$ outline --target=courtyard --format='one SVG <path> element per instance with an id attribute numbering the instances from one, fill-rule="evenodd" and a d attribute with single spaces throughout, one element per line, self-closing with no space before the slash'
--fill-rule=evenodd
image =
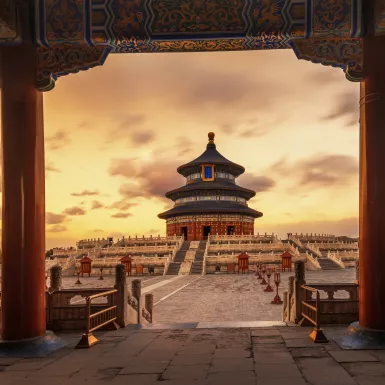
<path id="1" fill-rule="evenodd" d="M 154 295 L 154 316 L 156 324 L 176 324 L 189 322 L 218 323 L 222 325 L 239 321 L 282 321 L 282 305 L 276 305 L 270 304 L 275 295 L 275 287 L 271 278 L 271 282 L 274 292 L 264 292 L 265 286 L 261 285 L 256 276 L 251 274 L 216 274 L 201 276 L 191 275 L 181 276 L 139 277 L 142 281 L 142 295 L 150 293 Z M 323 270 L 311 271 L 306 271 L 306 283 L 349 283 L 355 281 L 355 269 L 349 268 L 339 270 L 327 271 Z M 98 280 L 98 277 L 85 277 L 81 279 L 81 288 L 94 287 L 111 288 L 114 284 L 114 277 L 108 276 L 103 280 Z M 283 292 L 288 290 L 288 276 L 293 276 L 294 272 L 281 273 L 281 283 L 279 287 L 279 293 L 282 299 Z M 64 288 L 79 288 L 80 285 L 75 285 L 76 277 L 64 277 L 63 282 Z M 131 281 L 137 277 L 127 277 L 129 289 L 131 289 Z"/>

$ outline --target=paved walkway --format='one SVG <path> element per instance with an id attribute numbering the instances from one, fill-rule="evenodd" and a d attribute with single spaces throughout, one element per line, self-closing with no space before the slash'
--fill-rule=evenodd
<path id="1" fill-rule="evenodd" d="M 275 287 L 271 278 L 274 292 L 264 292 L 265 286 L 261 286 L 254 274 L 214 274 L 205 276 L 171 296 L 155 307 L 155 323 L 206 322 L 249 321 L 282 320 L 282 305 L 274 305 L 270 303 L 275 296 Z M 354 282 L 355 269 L 346 269 L 335 271 L 306 271 L 306 279 L 308 283 L 347 282 Z M 288 278 L 295 274 L 292 272 L 281 273 L 282 281 L 279 292 L 281 297 L 288 287 Z M 336 297 L 347 297 L 348 293 L 339 293 Z M 163 286 L 166 291 L 168 286 Z"/>
<path id="2" fill-rule="evenodd" d="M 102 334 L 98 345 L 86 350 L 75 350 L 74 346 L 79 338 L 79 334 L 62 336 L 70 342 L 68 346 L 44 358 L 22 359 L 0 358 L 0 385 L 39 385 L 43 384 L 68 385 L 88 384 L 95 385 L 108 383 L 112 385 L 218 385 L 383 385 L 385 381 L 385 351 L 343 351 L 333 340 L 327 344 L 315 344 L 307 338 L 310 328 L 286 327 L 272 328 L 237 328 L 160 330 L 154 329 L 135 330 L 128 328 Z M 347 330 L 343 328 L 325 328 L 325 332 L 329 339 L 342 334 Z"/>

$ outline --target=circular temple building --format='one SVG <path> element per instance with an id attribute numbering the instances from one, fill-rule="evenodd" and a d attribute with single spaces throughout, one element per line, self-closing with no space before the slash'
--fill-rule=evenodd
<path id="1" fill-rule="evenodd" d="M 208 133 L 209 141 L 205 152 L 194 160 L 179 167 L 176 171 L 186 178 L 186 185 L 168 192 L 164 195 L 176 203 L 173 208 L 158 215 L 159 218 L 167 220 L 167 236 L 181 235 L 187 240 L 205 240 L 209 234 L 228 235 L 254 234 L 254 219 L 262 216 L 262 213 L 248 207 L 248 200 L 255 196 L 256 192 L 239 186 L 235 182 L 237 177 L 246 171 L 243 167 L 228 160 L 217 151 L 214 141 L 215 133 Z"/>

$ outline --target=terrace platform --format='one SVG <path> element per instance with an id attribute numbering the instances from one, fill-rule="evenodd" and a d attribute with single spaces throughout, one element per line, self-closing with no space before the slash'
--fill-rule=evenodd
<path id="1" fill-rule="evenodd" d="M 5 385 L 39 385 L 43 383 L 59 385 L 73 385 L 83 383 L 91 385 L 108 383 L 114 385 L 126 384 L 143 385 L 212 385 L 216 384 L 269 385 L 383 385 L 385 373 L 385 350 L 359 350 L 351 351 L 343 350 L 332 340 L 346 333 L 346 327 L 324 327 L 325 333 L 331 342 L 324 344 L 315 344 L 307 337 L 311 329 L 295 326 L 269 327 L 271 328 L 235 327 L 237 323 L 229 324 L 224 328 L 183 328 L 183 325 L 164 325 L 162 330 L 155 327 L 138 330 L 130 327 L 123 329 L 98 334 L 99 344 L 87 350 L 74 350 L 80 334 L 64 334 L 60 336 L 68 342 L 67 346 L 43 358 L 0 358 L 0 384 Z"/>

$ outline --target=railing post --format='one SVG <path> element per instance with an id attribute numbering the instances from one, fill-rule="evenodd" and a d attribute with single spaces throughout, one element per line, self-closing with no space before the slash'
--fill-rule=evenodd
<path id="1" fill-rule="evenodd" d="M 289 302 L 288 297 L 289 299 L 288 292 L 284 292 L 283 295 L 283 306 L 282 321 L 285 322 L 289 321 Z"/>
<path id="2" fill-rule="evenodd" d="M 91 300 L 88 296 L 86 299 L 85 315 L 86 319 L 86 330 L 78 344 L 77 344 L 75 348 L 78 349 L 85 348 L 89 348 L 98 343 L 99 342 L 97 338 L 92 334 L 91 329 L 90 319 L 91 313 Z"/>
<path id="3" fill-rule="evenodd" d="M 146 294 L 145 297 L 145 308 L 149 313 L 151 318 L 150 323 L 154 323 L 153 314 L 154 297 L 153 294 Z"/>
<path id="4" fill-rule="evenodd" d="M 294 276 L 290 276 L 289 278 L 288 285 L 288 310 L 287 308 L 288 317 L 287 315 L 288 321 L 294 321 L 295 317 L 295 315 L 293 312 L 294 308 L 293 303 L 294 305 L 294 286 L 295 278 Z"/>
<path id="5" fill-rule="evenodd" d="M 58 291 L 60 291 L 62 287 L 62 267 L 58 265 L 56 265 L 51 267 L 50 272 L 50 283 L 49 292 Z"/>
<path id="6" fill-rule="evenodd" d="M 312 332 L 308 337 L 316 343 L 326 343 L 329 341 L 328 340 L 324 334 L 320 326 L 321 317 L 321 304 L 319 291 L 317 289 L 316 294 L 316 303 L 315 322 L 315 326 Z"/>
<path id="7" fill-rule="evenodd" d="M 293 312 L 294 318 L 291 320 L 298 324 L 302 318 L 302 302 L 305 298 L 305 291 L 300 287 L 306 283 L 305 278 L 305 266 L 304 262 L 300 261 L 295 261 L 295 271 L 294 290 L 293 297 L 294 295 Z"/>
<path id="8" fill-rule="evenodd" d="M 126 283 L 126 270 L 124 264 L 119 264 L 115 266 L 115 284 L 114 288 L 118 291 L 115 296 L 116 300 L 117 310 L 117 317 L 116 321 L 119 326 L 125 327 L 129 324 L 128 315 L 127 301 L 128 291 Z"/>
<path id="9" fill-rule="evenodd" d="M 132 293 L 133 297 L 137 300 L 138 305 L 138 309 L 137 322 L 139 325 L 141 322 L 141 280 L 140 280 L 137 279 L 132 281 Z"/>

